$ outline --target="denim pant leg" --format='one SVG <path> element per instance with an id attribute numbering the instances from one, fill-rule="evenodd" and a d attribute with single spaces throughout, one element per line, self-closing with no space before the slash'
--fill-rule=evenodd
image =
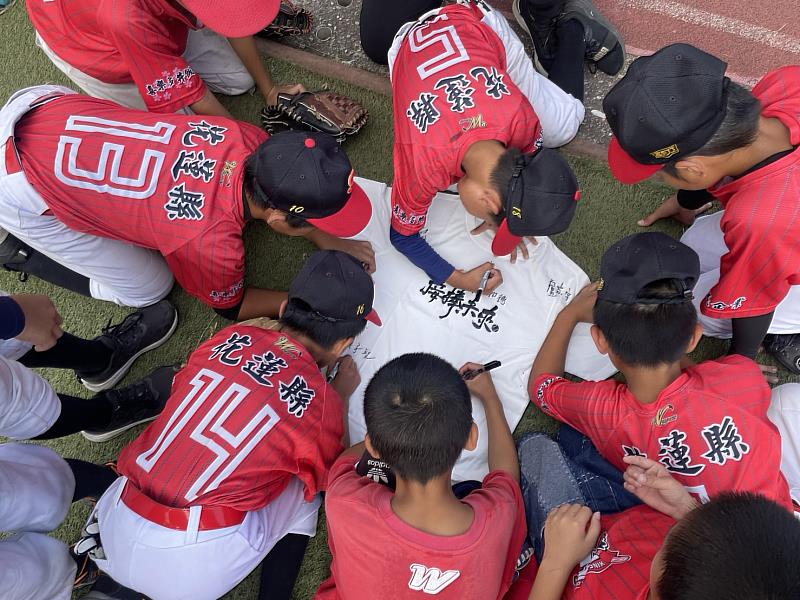
<path id="1" fill-rule="evenodd" d="M 624 489 L 622 473 L 608 461 L 602 457 L 589 438 L 567 425 L 561 424 L 556 440 L 569 464 L 573 475 L 576 479 L 587 504 L 591 509 L 605 514 L 619 512 L 640 504 L 639 499 Z"/>
<path id="2" fill-rule="evenodd" d="M 565 456 L 555 441 L 544 433 L 533 433 L 523 438 L 520 442 L 518 448 L 520 467 L 520 483 L 525 507 L 528 529 L 528 542 L 533 547 L 536 560 L 541 563 L 544 548 L 543 529 L 547 515 L 553 508 L 566 503 L 586 503 L 578 483 Z"/>

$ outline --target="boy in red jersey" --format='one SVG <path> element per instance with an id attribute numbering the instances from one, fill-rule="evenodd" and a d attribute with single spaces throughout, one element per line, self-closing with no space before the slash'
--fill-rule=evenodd
<path id="1" fill-rule="evenodd" d="M 440 358 L 422 353 L 402 355 L 386 364 L 374 376 L 366 389 L 364 403 L 367 431 L 365 441 L 345 452 L 331 469 L 326 504 L 330 547 L 333 557 L 330 579 L 323 583 L 316 595 L 317 600 L 364 600 L 379 597 L 402 599 L 434 594 L 439 598 L 467 600 L 501 599 L 511 584 L 525 531 L 516 450 L 500 403 L 488 372 L 464 383 L 462 373 L 482 366 L 468 362 L 461 374 Z M 470 391 L 483 402 L 489 434 L 489 473 L 479 489 L 458 500 L 451 487 L 451 470 L 461 451 L 475 449 L 478 431 L 472 421 Z M 372 456 L 389 465 L 395 475 L 395 490 L 357 474 L 355 466 L 366 447 Z M 370 556 L 369 568 L 364 568 L 364 556 Z"/>
<path id="2" fill-rule="evenodd" d="M 78 86 L 91 96 L 108 99 L 127 107 L 162 113 L 180 112 L 231 117 L 213 93 L 243 94 L 255 86 L 268 105 L 276 102 L 277 94 L 282 91 L 294 92 L 302 90 L 300 85 L 279 86 L 273 81 L 256 48 L 253 35 L 268 25 L 278 13 L 279 0 L 240 0 L 232 3 L 210 2 L 202 0 L 133 0 L 122 2 L 111 0 L 35 0 L 25 5 L 36 32 L 36 42 L 52 62 Z"/>
<path id="3" fill-rule="evenodd" d="M 725 210 L 700 219 L 681 239 L 700 255 L 701 273 L 697 286 L 695 303 L 706 335 L 732 339 L 729 353 L 754 358 L 760 345 L 790 371 L 800 374 L 800 252 L 797 241 L 800 236 L 800 216 L 797 211 L 800 191 L 800 65 L 786 66 L 769 73 L 750 91 L 725 77 L 727 63 L 688 44 L 674 44 L 633 62 L 627 74 L 608 94 L 602 103 L 614 136 L 609 147 L 609 167 L 622 183 L 634 183 L 654 174 L 679 192 L 639 224 L 645 227 L 661 217 L 675 216 L 687 225 L 714 200 L 719 200 Z"/>
<path id="4" fill-rule="evenodd" d="M 340 240 L 335 235 L 353 235 L 369 220 L 369 201 L 352 182 L 353 171 L 345 152 L 327 135 L 287 131 L 271 138 L 253 125 L 225 118 L 160 115 L 123 108 L 109 101 L 87 97 L 57 86 L 40 86 L 16 92 L 0 113 L 0 208 L 0 225 L 19 241 L 55 261 L 83 283 L 74 287 L 93 297 L 125 305 L 146 306 L 168 294 L 174 279 L 189 293 L 229 319 L 275 316 L 286 293 L 244 286 L 245 262 L 243 228 L 254 219 L 283 234 L 305 236 L 326 248 L 353 251 L 362 263 L 375 264 L 368 243 Z M 11 269 L 25 270 L 24 265 L 12 264 Z M 33 273 L 51 281 L 47 274 Z"/>
<path id="5" fill-rule="evenodd" d="M 699 271 L 698 257 L 690 248 L 662 233 L 651 232 L 632 235 L 614 244 L 603 256 L 601 264 L 602 288 L 595 284 L 588 286 L 560 313 L 533 364 L 529 384 L 530 399 L 547 414 L 587 435 L 602 457 L 622 472 L 626 455 L 645 456 L 658 461 L 701 501 L 728 490 L 759 492 L 791 511 L 792 503 L 787 483 L 780 470 L 782 439 L 766 415 L 771 392 L 758 366 L 750 359 L 735 354 L 681 368 L 686 354 L 692 351 L 703 333 L 690 299 Z M 592 335 L 599 350 L 608 356 L 624 375 L 626 383 L 611 381 L 571 383 L 562 377 L 569 336 L 578 321 L 593 322 Z"/>
<path id="6" fill-rule="evenodd" d="M 324 490 L 327 471 L 341 451 L 346 399 L 359 383 L 353 360 L 345 359 L 334 377 L 326 377 L 320 369 L 329 372 L 368 320 L 379 322 L 372 309 L 373 289 L 371 278 L 352 256 L 331 250 L 312 254 L 291 285 L 279 321 L 260 320 L 233 325 L 217 333 L 193 352 L 186 365 L 175 377 L 171 394 L 161 415 L 121 452 L 117 466 L 121 476 L 101 497 L 86 532 L 98 531 L 96 540 L 84 539 L 82 545 L 102 570 L 123 585 L 154 598 L 219 598 L 240 582 L 285 536 L 299 536 L 296 564 L 282 553 L 272 560 L 284 560 L 280 580 L 267 583 L 291 589 L 290 567 L 298 570 L 307 538 L 315 533 L 320 491 Z"/>
<path id="7" fill-rule="evenodd" d="M 503 15 L 481 2 L 462 2 L 429 12 L 399 30 L 389 54 L 394 114 L 394 173 L 390 235 L 393 245 L 437 284 L 447 283 L 455 287 L 476 292 L 487 272 L 491 273 L 483 291 L 489 293 L 502 282 L 501 272 L 488 262 L 476 266 L 464 256 L 465 263 L 453 266 L 425 241 L 426 215 L 435 194 L 455 184 L 466 211 L 486 222 L 475 230 L 498 229 L 492 248 L 496 257 L 515 256 L 518 248 L 527 257 L 524 237 L 549 235 L 565 230 L 571 221 L 579 195 L 577 182 L 567 162 L 552 149 L 571 141 L 584 117 L 584 105 L 535 71 L 522 45 Z"/>

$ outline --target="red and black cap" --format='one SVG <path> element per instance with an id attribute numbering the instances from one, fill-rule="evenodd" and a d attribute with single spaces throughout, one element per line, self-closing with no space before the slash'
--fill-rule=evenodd
<path id="1" fill-rule="evenodd" d="M 277 15 L 281 4 L 280 0 L 236 0 L 225 2 L 218 0 L 181 0 L 181 4 L 205 26 L 224 37 L 245 37 L 254 34 L 263 29 L 273 21 Z"/>
<path id="2" fill-rule="evenodd" d="M 690 302 L 693 298 L 692 291 L 698 279 L 700 270 L 698 255 L 694 250 L 677 240 L 661 232 L 644 232 L 627 236 L 610 247 L 603 255 L 600 268 L 602 285 L 598 292 L 598 299 L 624 304 L 672 304 Z M 655 298 L 642 294 L 642 289 L 658 280 L 673 280 L 676 290 L 675 296 Z"/>
<path id="3" fill-rule="evenodd" d="M 287 310 L 296 310 L 296 300 L 301 301 L 313 316 L 323 321 L 334 322 L 343 322 L 364 319 L 376 325 L 381 326 L 381 320 L 373 308 L 374 288 L 372 279 L 357 259 L 343 252 L 330 250 L 323 250 L 312 254 L 289 286 Z"/>
<path id="4" fill-rule="evenodd" d="M 580 195 L 578 183 L 570 166 L 558 152 L 545 147 L 533 153 L 520 155 L 516 163 L 506 192 L 505 211 L 505 218 L 497 230 L 492 245 L 492 253 L 497 256 L 504 256 L 511 253 L 524 236 L 544 236 L 559 233 L 567 229 L 573 218 Z"/>
<path id="5" fill-rule="evenodd" d="M 658 171 L 667 163 L 696 152 L 712 138 L 725 118 L 727 109 L 727 92 L 730 81 L 725 75 L 727 63 L 689 44 L 672 44 L 649 56 L 636 59 L 630 66 L 626 74 L 609 92 L 603 100 L 604 112 L 614 135 L 608 148 L 608 163 L 613 174 L 621 183 L 630 184 L 646 179 Z"/>
<path id="6" fill-rule="evenodd" d="M 364 229 L 371 218 L 371 205 L 365 193 L 353 180 L 354 172 L 346 153 L 331 136 L 320 133 L 293 131 L 286 131 L 274 135 L 256 149 L 254 159 L 254 191 L 268 206 L 303 217 L 312 225 L 336 237 L 351 237 Z"/>

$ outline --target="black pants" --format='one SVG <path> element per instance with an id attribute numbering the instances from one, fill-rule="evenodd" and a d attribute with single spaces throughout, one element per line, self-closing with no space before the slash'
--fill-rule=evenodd
<path id="1" fill-rule="evenodd" d="M 369 58 L 375 62 L 384 65 L 388 64 L 387 54 L 395 35 L 402 25 L 408 22 L 415 21 L 424 13 L 441 6 L 441 0 L 363 0 L 360 18 L 360 36 L 362 48 Z"/>

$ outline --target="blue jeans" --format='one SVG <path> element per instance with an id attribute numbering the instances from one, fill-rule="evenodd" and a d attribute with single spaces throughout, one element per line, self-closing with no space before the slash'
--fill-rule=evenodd
<path id="1" fill-rule="evenodd" d="M 619 512 L 641 503 L 638 499 L 624 489 L 622 474 L 602 457 L 589 439 L 570 427 L 562 425 L 555 441 L 544 433 L 533 433 L 523 438 L 518 447 L 522 490 L 528 526 L 528 542 L 533 548 L 537 561 L 541 561 L 544 549 L 543 528 L 547 515 L 553 508 L 566 503 L 579 503 L 604 514 Z"/>

